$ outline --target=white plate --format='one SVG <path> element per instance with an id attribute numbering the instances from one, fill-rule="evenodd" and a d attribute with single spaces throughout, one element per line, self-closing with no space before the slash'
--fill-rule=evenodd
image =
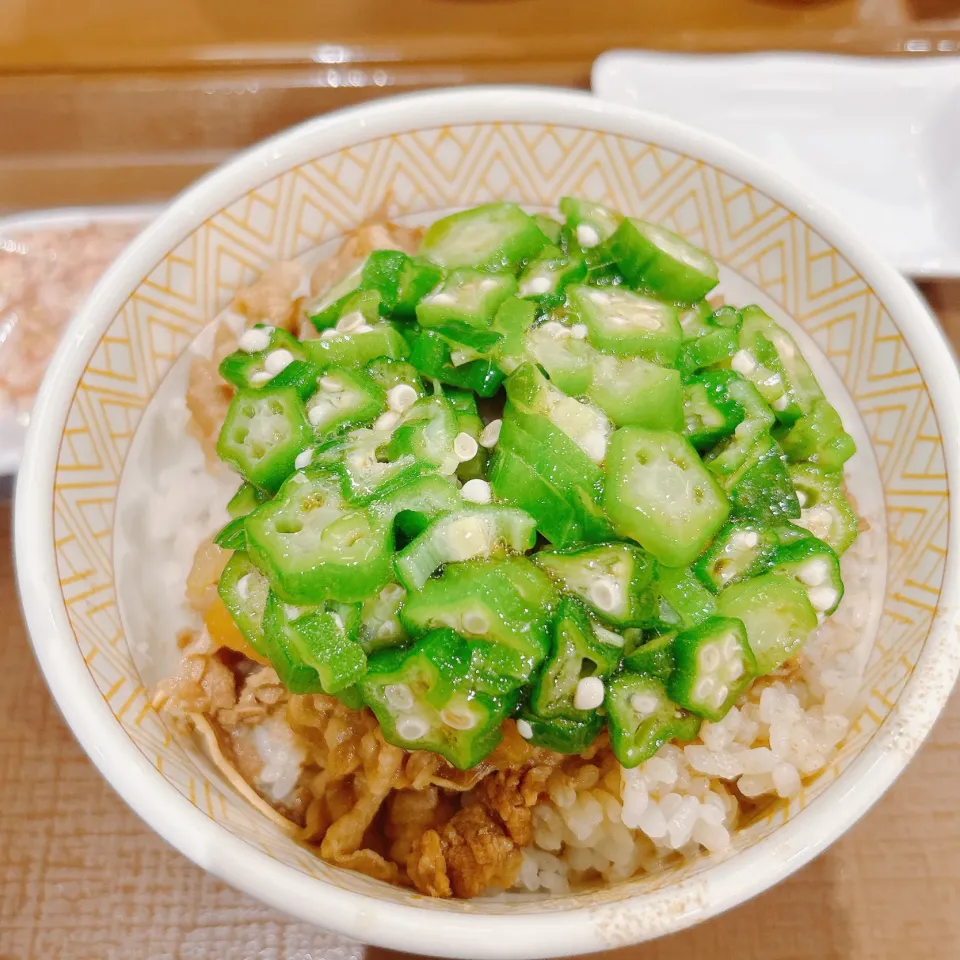
<path id="1" fill-rule="evenodd" d="M 140 223 L 145 225 L 154 218 L 161 208 L 157 205 L 128 205 L 50 209 L 31 211 L 0 218 L 0 240 L 14 240 L 24 232 L 41 229 L 64 230 L 76 229 L 95 223 Z M 0 480 L 16 473 L 20 463 L 25 435 L 30 416 L 0 406 Z M 9 493 L 9 485 L 0 484 L 0 500 Z"/>
<path id="2" fill-rule="evenodd" d="M 657 112 L 723 137 L 772 164 L 783 176 L 833 208 L 904 273 L 916 277 L 960 277 L 960 66 L 955 58 L 912 60 L 878 59 L 809 54 L 682 55 L 635 51 L 611 51 L 601 56 L 592 67 L 593 93 L 604 99 Z"/>

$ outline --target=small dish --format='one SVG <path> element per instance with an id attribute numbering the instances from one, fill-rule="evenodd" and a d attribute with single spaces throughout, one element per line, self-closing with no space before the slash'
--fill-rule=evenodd
<path id="1" fill-rule="evenodd" d="M 51 209 L 31 211 L 0 218 L 0 258 L 8 257 L 17 260 L 16 270 L 4 280 L 12 287 L 0 291 L 0 346 L 5 364 L 21 367 L 17 376 L 24 377 L 23 364 L 31 367 L 29 384 L 35 383 L 45 361 L 51 359 L 55 347 L 57 329 L 69 319 L 71 304 L 79 304 L 127 240 L 132 238 L 159 210 L 155 205 Z M 19 465 L 30 414 L 31 391 L 14 399 L 4 392 L 4 374 L 0 374 L 0 480 L 14 475 Z M 30 301 L 28 322 L 39 323 L 41 312 L 52 324 L 42 324 L 44 347 L 25 357 L 11 322 L 24 322 L 22 298 Z M 30 288 L 46 285 L 52 272 L 60 282 L 69 270 L 74 276 L 56 290 Z M 105 228 L 100 237 L 82 238 L 78 233 L 86 228 Z"/>
<path id="2" fill-rule="evenodd" d="M 960 277 L 960 180 L 956 160 L 960 150 L 960 100 L 955 60 L 874 58 L 792 53 L 717 55 L 687 55 L 637 51 L 610 51 L 596 60 L 592 73 L 592 91 L 602 99 L 663 114 L 725 139 L 753 154 L 838 213 L 906 275 L 927 278 Z"/>

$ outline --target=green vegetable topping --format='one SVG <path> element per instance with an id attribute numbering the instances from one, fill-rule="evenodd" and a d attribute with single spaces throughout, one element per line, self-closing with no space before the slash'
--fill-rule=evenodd
<path id="1" fill-rule="evenodd" d="M 840 557 L 857 536 L 857 520 L 845 492 L 843 470 L 856 448 L 793 336 L 757 306 L 718 305 L 705 299 L 720 281 L 713 258 L 670 231 L 584 199 L 564 197 L 556 219 L 502 201 L 452 214 L 428 227 L 418 253 L 376 249 L 302 310 L 301 326 L 317 328 L 304 340 L 267 325 L 252 326 L 219 368 L 232 394 L 216 450 L 242 480 L 214 543 L 230 554 L 217 588 L 227 612 L 257 655 L 270 661 L 289 692 L 333 696 L 352 709 L 372 709 L 388 742 L 409 750 L 433 751 L 461 770 L 481 763 L 499 743 L 507 717 L 530 744 L 562 753 L 583 753 L 606 731 L 621 765 L 637 767 L 671 740 L 693 740 L 703 721 L 720 721 L 754 681 L 781 667 L 843 599 Z"/>

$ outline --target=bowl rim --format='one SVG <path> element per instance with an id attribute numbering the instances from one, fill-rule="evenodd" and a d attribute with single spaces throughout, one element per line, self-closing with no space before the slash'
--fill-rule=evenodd
<path id="1" fill-rule="evenodd" d="M 960 534 L 949 506 L 949 495 L 960 491 L 960 423 L 942 413 L 960 408 L 960 380 L 951 348 L 917 291 L 835 215 L 737 147 L 664 117 L 600 101 L 583 92 L 524 86 L 491 86 L 415 93 L 376 100 L 311 119 L 248 149 L 183 192 L 140 235 L 105 274 L 70 325 L 50 365 L 35 406 L 15 496 L 15 558 L 22 609 L 37 659 L 60 710 L 83 748 L 128 805 L 177 850 L 214 875 L 275 908 L 339 934 L 400 951 L 463 958 L 556 957 L 622 946 L 677 931 L 739 904 L 796 871 L 848 829 L 891 785 L 929 732 L 960 672 L 958 559 Z M 948 477 L 948 548 L 940 601 L 917 664 L 893 710 L 869 743 L 818 799 L 763 840 L 677 884 L 608 904 L 537 913 L 535 901 L 517 907 L 526 912 L 501 914 L 422 909 L 339 888 L 274 860 L 208 817 L 165 780 L 128 737 L 86 670 L 61 598 L 50 586 L 59 582 L 53 536 L 53 487 L 62 434 L 74 390 L 95 346 L 135 286 L 179 242 L 227 204 L 292 167 L 361 141 L 427 127 L 498 122 L 576 125 L 637 139 L 706 161 L 768 195 L 799 216 L 854 265 L 886 307 L 915 358 L 939 421 Z"/>

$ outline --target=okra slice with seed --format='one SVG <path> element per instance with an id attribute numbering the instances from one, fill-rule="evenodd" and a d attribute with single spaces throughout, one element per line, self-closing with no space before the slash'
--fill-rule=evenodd
<path id="1" fill-rule="evenodd" d="M 218 593 L 231 617 L 243 636 L 258 653 L 267 657 L 267 649 L 263 634 L 263 619 L 269 592 L 269 580 L 253 563 L 245 552 L 237 551 L 229 558 L 218 583 Z"/>
<path id="2" fill-rule="evenodd" d="M 676 308 L 670 304 L 638 294 L 628 288 L 611 286 L 599 288 L 575 284 L 568 289 L 569 310 L 588 328 L 588 341 L 598 349 L 626 356 L 641 356 L 651 361 L 668 366 L 675 362 L 679 353 L 682 335 Z"/>
<path id="3" fill-rule="evenodd" d="M 275 492 L 294 468 L 298 455 L 309 446 L 313 438 L 313 432 L 300 397 L 293 387 L 272 387 L 259 390 L 238 390 L 230 403 L 217 443 L 218 456 L 242 475 L 244 479 L 269 493 Z"/>
<path id="4" fill-rule="evenodd" d="M 390 359 L 385 356 L 370 361 L 364 369 L 368 376 L 383 389 L 388 398 L 388 407 L 395 412 L 402 413 L 418 399 L 426 395 L 419 373 L 415 367 L 407 361 Z"/>
<path id="5" fill-rule="evenodd" d="M 312 360 L 302 360 L 296 359 L 284 366 L 279 373 L 271 374 L 269 380 L 263 383 L 253 385 L 254 389 L 266 386 L 275 387 L 292 387 L 303 400 L 307 400 L 315 391 L 317 386 L 317 380 L 320 370 Z M 281 364 L 286 362 L 282 359 Z"/>
<path id="6" fill-rule="evenodd" d="M 284 687 L 293 694 L 318 694 L 324 692 L 319 676 L 315 670 L 303 662 L 293 643 L 284 601 L 270 592 L 267 598 L 262 622 L 264 651 Z"/>
<path id="7" fill-rule="evenodd" d="M 395 556 L 394 565 L 399 581 L 410 591 L 421 589 L 434 572 L 444 564 L 513 553 L 523 553 L 533 548 L 536 540 L 535 522 L 527 513 L 514 508 L 491 505 L 464 508 L 436 519 L 418 536 Z"/>
<path id="8" fill-rule="evenodd" d="M 601 204 L 574 197 L 564 197 L 560 199 L 559 208 L 565 219 L 565 224 L 571 231 L 579 247 L 588 250 L 597 247 L 613 235 L 622 218 L 619 213 Z"/>
<path id="9" fill-rule="evenodd" d="M 751 683 L 756 673 L 756 661 L 749 645 L 743 623 L 739 620 L 721 617 L 708 619 L 697 627 L 679 634 L 675 639 L 672 647 L 676 665 L 667 682 L 667 693 L 675 703 L 695 714 L 713 722 L 722 720 L 739 696 Z"/>
<path id="10" fill-rule="evenodd" d="M 422 255 L 445 269 L 472 268 L 478 270 L 509 270 L 515 272 L 522 262 L 535 257 L 548 241 L 535 220 L 514 203 L 502 202 L 483 205 L 436 220 L 425 233 L 420 251 Z"/>
<path id="11" fill-rule="evenodd" d="M 749 520 L 738 520 L 728 524 L 721 530 L 705 552 L 693 565 L 692 569 L 701 582 L 715 593 L 734 583 L 759 575 L 767 570 L 779 545 L 779 540 L 775 529 Z"/>
<path id="12" fill-rule="evenodd" d="M 287 602 L 295 604 L 317 605 L 328 599 L 349 602 L 363 600 L 390 582 L 393 539 L 391 530 L 368 512 L 345 503 L 338 480 L 321 469 L 309 469 L 292 474 L 275 498 L 257 509 L 246 520 L 248 551 L 253 562 L 269 576 L 273 590 Z"/>
<path id="13" fill-rule="evenodd" d="M 717 375 L 727 371 L 712 371 L 688 380 L 683 385 L 683 433 L 698 451 L 708 450 L 724 439 L 731 436 L 744 418 L 745 414 L 742 406 L 730 398 Z"/>
<path id="14" fill-rule="evenodd" d="M 605 719 L 598 710 L 588 714 L 585 720 L 572 720 L 561 717 L 540 717 L 528 707 L 523 707 L 519 714 L 516 722 L 519 735 L 532 745 L 563 754 L 579 754 L 591 747 L 603 729 Z"/>
<path id="15" fill-rule="evenodd" d="M 322 337 L 328 337 L 336 333 L 342 334 L 367 332 L 381 320 L 381 315 L 389 313 L 378 290 L 360 286 L 323 310 L 311 316 L 311 321 Z"/>
<path id="16" fill-rule="evenodd" d="M 459 461 L 456 470 L 457 477 L 464 485 L 472 480 L 485 480 L 490 452 L 479 443 L 484 425 L 479 413 L 475 395 L 472 392 L 453 388 L 444 391 L 444 395 L 450 405 L 455 411 L 457 430 L 454 446 Z M 473 452 L 467 460 L 462 458 Z"/>
<path id="17" fill-rule="evenodd" d="M 730 510 L 726 497 L 686 439 L 675 433 L 626 426 L 615 433 L 608 448 L 604 505 L 610 518 L 620 533 L 633 539 L 665 565 L 680 567 L 694 561 L 727 520 Z"/>
<path id="18" fill-rule="evenodd" d="M 789 467 L 789 475 L 793 483 L 802 513 L 795 523 L 827 543 L 839 556 L 848 548 L 858 536 L 858 521 L 841 486 L 842 474 L 829 473 L 811 464 L 797 464 Z"/>
<path id="19" fill-rule="evenodd" d="M 743 429 L 740 436 L 747 434 L 754 436 L 764 431 L 768 432 L 775 424 L 775 415 L 754 385 L 732 370 L 705 371 L 700 377 L 710 384 L 712 389 L 728 403 L 735 404 L 743 411 Z"/>
<path id="20" fill-rule="evenodd" d="M 549 627 L 557 601 L 556 591 L 549 579 L 526 558 L 516 557 L 503 560 L 470 561 L 448 564 L 439 576 L 428 580 L 419 591 L 411 591 L 401 612 L 401 619 L 411 633 L 418 635 L 440 628 L 452 629 L 475 644 L 472 665 L 482 673 L 496 673 L 498 689 L 513 689 L 525 682 L 546 656 L 550 642 Z M 498 647 L 497 657 L 487 656 L 490 646 Z"/>
<path id="21" fill-rule="evenodd" d="M 809 634 L 818 624 L 817 615 L 810 602 L 805 588 L 793 578 L 782 574 L 769 573 L 728 587 L 717 597 L 717 608 L 720 615 L 742 621 L 746 629 L 748 641 L 756 660 L 758 675 L 767 675 L 795 655 L 802 648 Z"/>
<path id="22" fill-rule="evenodd" d="M 725 362 L 737 352 L 739 345 L 738 332 L 742 322 L 740 311 L 726 304 L 714 310 L 707 301 L 703 300 L 679 310 L 680 325 L 683 332 L 683 340 L 676 364 L 685 376 Z"/>
<path id="23" fill-rule="evenodd" d="M 267 325 L 259 324 L 246 331 L 240 336 L 238 349 L 223 359 L 219 367 L 220 374 L 225 380 L 238 388 L 258 389 L 270 384 L 277 386 L 300 386 L 301 396 L 307 388 L 301 385 L 305 372 L 314 370 L 308 362 L 307 353 L 300 341 L 284 330 Z"/>
<path id="24" fill-rule="evenodd" d="M 600 642 L 596 637 L 589 617 L 583 606 L 572 598 L 564 598 L 560 602 L 553 628 L 553 640 L 550 652 L 540 672 L 533 682 L 530 699 L 530 706 L 533 713 L 542 718 L 558 717 L 579 722 L 588 721 L 590 714 L 602 706 L 605 693 L 604 681 L 619 665 L 621 649 L 613 645 Z"/>
<path id="25" fill-rule="evenodd" d="M 318 441 L 322 442 L 349 426 L 369 423 L 382 413 L 386 405 L 386 395 L 382 387 L 362 370 L 334 367 L 329 367 L 317 380 L 318 389 L 307 402 L 306 407 L 308 419 L 313 427 Z"/>
<path id="26" fill-rule="evenodd" d="M 585 342 L 586 328 L 574 330 L 574 326 L 551 319 L 527 330 L 525 351 L 528 358 L 534 361 L 544 369 L 553 384 L 570 396 L 581 396 L 586 394 L 593 382 L 595 351 Z"/>
<path id="27" fill-rule="evenodd" d="M 785 522 L 773 525 L 770 529 L 775 536 L 777 544 L 782 545 L 790 545 L 807 539 L 812 535 L 810 531 L 799 525 L 794 523 Z M 798 500 L 802 498 L 798 492 Z"/>
<path id="28" fill-rule="evenodd" d="M 418 400 L 402 415 L 388 414 L 390 420 L 387 427 L 391 432 L 389 439 L 377 448 L 377 457 L 381 460 L 394 461 L 406 458 L 413 458 L 414 462 L 438 469 L 443 475 L 452 476 L 461 462 L 457 454 L 456 441 L 459 434 L 457 415 L 449 401 L 441 393 Z"/>
<path id="29" fill-rule="evenodd" d="M 387 742 L 407 750 L 425 750 L 437 753 L 458 769 L 470 769 L 491 752 L 502 738 L 501 726 L 516 704 L 516 694 L 499 697 L 476 693 L 466 681 L 471 649 L 465 640 L 452 631 L 438 630 L 424 636 L 407 650 L 391 649 L 378 652 L 369 659 L 367 672 L 361 683 L 363 701 L 376 715 L 382 733 Z"/>
<path id="30" fill-rule="evenodd" d="M 618 266 L 632 286 L 643 289 L 674 303 L 693 303 L 701 299 L 719 283 L 719 269 L 713 258 L 681 237 L 661 226 L 636 219 L 624 218 L 610 239 L 609 244 Z"/>
<path id="31" fill-rule="evenodd" d="M 389 583 L 376 593 L 362 602 L 357 629 L 357 641 L 368 656 L 382 649 L 405 645 L 409 639 L 409 635 L 400 618 L 399 614 L 407 595 L 405 590 L 398 583 Z"/>
<path id="32" fill-rule="evenodd" d="M 815 403 L 823 399 L 823 393 L 810 367 L 793 337 L 758 306 L 753 305 L 742 308 L 742 323 L 738 332 L 739 351 L 732 359 L 732 367 L 754 384 L 782 423 L 789 425 L 811 411 Z"/>
<path id="33" fill-rule="evenodd" d="M 585 331 L 585 325 L 576 324 L 571 327 L 552 320 L 531 329 L 527 335 L 527 352 L 548 374 L 552 383 L 569 396 L 584 397 L 595 403 L 617 426 L 632 425 L 679 431 L 683 423 L 683 404 L 682 381 L 679 371 L 663 367 L 641 357 L 615 356 L 602 353 L 575 336 L 578 327 Z"/>
<path id="34" fill-rule="evenodd" d="M 839 415 L 827 401 L 811 369 L 793 338 L 757 306 L 748 306 L 742 311 L 743 323 L 739 332 L 739 349 L 731 361 L 732 367 L 752 382 L 770 405 L 783 427 L 778 435 L 789 458 L 794 461 L 810 461 L 828 470 L 839 470 L 855 451 L 855 443 L 843 428 Z"/>
<path id="35" fill-rule="evenodd" d="M 694 739 L 699 731 L 701 718 L 689 713 L 670 700 L 663 682 L 655 677 L 625 669 L 608 683 L 604 703 L 613 753 L 621 765 L 627 768 L 633 768 L 653 756 L 666 743 L 674 739 L 685 741 Z"/>
<path id="36" fill-rule="evenodd" d="M 533 301 L 540 309 L 545 310 L 560 306 L 564 303 L 567 287 L 583 280 L 587 271 L 586 261 L 581 257 L 564 255 L 559 251 L 554 251 L 555 255 L 543 256 L 530 262 L 521 273 L 518 284 L 518 296 Z"/>
<path id="37" fill-rule="evenodd" d="M 593 546 L 577 546 L 569 548 L 543 548 L 533 556 L 534 562 L 551 576 L 565 591 L 579 598 L 600 620 L 617 627 L 643 626 L 652 619 L 656 600 L 654 584 L 657 574 L 657 562 L 640 548 L 626 543 L 609 543 Z"/>
<path id="38" fill-rule="evenodd" d="M 358 683 L 366 671 L 367 656 L 355 637 L 359 617 L 360 605 L 328 604 L 322 607 L 304 609 L 286 604 L 277 604 L 271 611 L 271 629 L 283 632 L 288 650 L 297 656 L 302 664 L 316 672 L 324 693 L 336 695 Z"/>
<path id="39" fill-rule="evenodd" d="M 409 361 L 424 378 L 463 389 L 471 390 L 481 397 L 491 397 L 497 392 L 504 379 L 504 373 L 491 359 L 481 358 L 456 365 L 453 361 L 453 344 L 435 331 L 420 329 L 411 342 Z"/>
<path id="40" fill-rule="evenodd" d="M 394 430 L 378 428 L 375 421 L 374 426 L 354 429 L 340 440 L 316 451 L 312 462 L 318 466 L 323 466 L 342 477 L 344 495 L 354 504 L 360 506 L 368 504 L 394 487 L 423 472 L 423 468 L 411 453 L 406 453 L 395 460 L 381 459 L 380 453 L 385 444 L 390 442 Z"/>
<path id="41" fill-rule="evenodd" d="M 676 362 L 678 369 L 686 376 L 729 360 L 736 352 L 739 346 L 736 328 L 711 325 L 705 333 L 693 340 L 685 341 L 681 346 Z"/>
<path id="42" fill-rule="evenodd" d="M 837 609 L 844 592 L 839 560 L 833 548 L 812 536 L 798 542 L 780 546 L 775 550 L 771 559 L 770 572 L 791 577 L 803 586 L 813 608 L 819 617 L 829 616 Z"/>
<path id="43" fill-rule="evenodd" d="M 690 343 L 709 333 L 713 328 L 710 323 L 710 319 L 713 313 L 713 309 L 707 300 L 703 299 L 678 309 L 678 317 L 682 332 L 682 343 Z"/>
<path id="44" fill-rule="evenodd" d="M 421 300 L 416 309 L 417 319 L 421 327 L 437 332 L 456 342 L 480 351 L 489 351 L 498 341 L 499 337 L 490 327 L 500 305 L 517 291 L 517 281 L 510 274 L 493 274 L 473 269 L 459 269 L 451 272 L 439 287 Z"/>
<path id="45" fill-rule="evenodd" d="M 342 307 L 346 300 L 360 290 L 363 263 L 356 265 L 347 271 L 311 302 L 306 305 L 305 313 L 318 331 L 334 327 L 339 318 Z"/>
<path id="46" fill-rule="evenodd" d="M 320 338 L 304 341 L 304 347 L 310 359 L 319 367 L 324 369 L 331 366 L 350 367 L 362 367 L 377 358 L 406 359 L 409 349 L 402 335 L 390 323 L 380 322 L 373 325 L 361 325 L 347 332 L 326 329 Z"/>
<path id="47" fill-rule="evenodd" d="M 540 372 L 534 364 L 527 363 L 516 370 L 507 380 L 505 386 L 508 400 L 517 410 L 546 417 L 576 443 L 592 463 L 601 464 L 605 458 L 607 445 L 613 433 L 613 426 L 605 414 L 595 405 L 569 397 L 550 383 Z"/>
<path id="48" fill-rule="evenodd" d="M 716 371 L 703 375 L 700 379 L 707 387 L 716 402 L 726 404 L 728 409 L 742 413 L 742 419 L 732 433 L 704 454 L 704 461 L 710 471 L 719 478 L 733 477 L 735 482 L 736 475 L 749 467 L 759 455 L 770 448 L 770 430 L 774 423 L 774 415 L 755 387 L 750 383 L 731 371 Z"/>
<path id="49" fill-rule="evenodd" d="M 460 508 L 464 504 L 460 491 L 450 480 L 431 472 L 421 473 L 412 473 L 386 485 L 369 504 L 370 512 L 382 523 L 395 526 L 405 537 L 415 537 L 425 529 L 433 519 L 443 514 Z"/>

